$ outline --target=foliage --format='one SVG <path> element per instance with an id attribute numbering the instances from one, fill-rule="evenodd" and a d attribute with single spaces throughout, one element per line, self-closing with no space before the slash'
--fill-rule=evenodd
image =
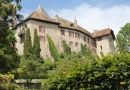
<path id="1" fill-rule="evenodd" d="M 48 42 L 49 44 L 49 48 L 51 55 L 54 59 L 55 61 L 59 61 L 61 59 L 55 46 L 54 43 L 49 35 L 47 35 Z"/>
<path id="2" fill-rule="evenodd" d="M 93 56 L 90 50 L 88 48 L 87 49 L 85 45 L 81 44 L 81 52 L 80 52 L 82 56 L 87 57 L 87 59 L 93 59 Z M 88 56 L 89 56 L 89 57 L 88 58 Z"/>
<path id="3" fill-rule="evenodd" d="M 15 73 L 16 73 L 17 77 L 16 75 L 16 78 L 23 79 L 27 79 L 31 80 L 34 79 L 47 78 L 47 71 L 43 63 L 42 63 L 37 60 L 26 60 L 26 59 L 22 57 L 21 59 L 20 66 Z"/>
<path id="4" fill-rule="evenodd" d="M 51 76 L 48 80 L 43 81 L 42 86 L 44 89 L 45 90 L 124 90 L 122 89 L 126 90 L 130 89 L 130 79 L 129 81 L 130 75 L 130 54 L 127 54 L 121 53 L 119 54 L 117 53 L 113 56 L 109 54 L 107 56 L 103 56 L 102 58 L 97 57 L 99 56 L 89 56 L 84 59 L 79 55 L 75 54 L 69 56 L 68 60 L 63 60 L 61 64 L 57 66 L 56 72 L 55 74 Z M 91 53 L 89 54 L 91 55 Z"/>
<path id="5" fill-rule="evenodd" d="M 86 45 L 85 47 L 82 43 L 81 46 L 81 52 L 84 56 L 85 55 L 87 54 L 87 50 Z"/>
<path id="6" fill-rule="evenodd" d="M 17 0 L 17 5 L 12 4 L 11 2 L 15 0 L 7 1 L 9 0 L 0 0 L 0 35 L 1 33 L 0 38 L 0 72 L 2 73 L 6 73 L 18 67 L 19 60 L 19 56 L 17 54 L 15 47 L 16 40 L 12 29 L 11 31 L 9 28 L 10 23 L 11 24 L 13 24 L 13 18 L 16 17 L 18 19 L 16 16 L 18 15 L 17 12 L 17 10 L 21 9 L 18 7 L 20 6 L 19 3 L 21 1 Z"/>
<path id="7" fill-rule="evenodd" d="M 40 48 L 40 44 L 37 32 L 36 28 L 34 31 L 34 35 L 33 48 L 33 56 L 35 60 L 40 59 L 40 53 L 41 49 Z"/>
<path id="8" fill-rule="evenodd" d="M 121 27 L 121 29 L 117 35 L 116 39 L 116 43 L 119 50 L 119 52 L 121 52 L 130 53 L 130 23 L 126 23 L 128 24 L 124 25 L 124 27 Z"/>
<path id="9" fill-rule="evenodd" d="M 8 74 L 6 75 L 0 74 L 0 90 L 14 90 L 19 89 L 20 90 L 21 89 L 20 86 L 17 85 L 12 83 L 13 78 L 14 80 L 14 75 L 12 74 Z"/>
<path id="10" fill-rule="evenodd" d="M 24 44 L 24 53 L 25 59 L 32 59 L 32 45 L 30 33 L 30 29 L 28 28 L 27 27 L 26 34 L 26 38 Z"/>
<path id="11" fill-rule="evenodd" d="M 6 73 L 13 69 L 17 68 L 18 66 L 19 61 L 19 57 L 16 51 L 15 44 L 16 41 L 13 31 L 9 29 L 8 28 L 5 23 L 5 22 L 0 20 L 0 34 L 1 32 L 0 39 L 0 72 L 2 73 Z"/>
<path id="12" fill-rule="evenodd" d="M 62 44 L 63 42 L 64 52 L 66 55 L 70 55 L 71 53 L 71 49 L 68 44 L 67 44 L 65 40 L 64 41 L 63 39 Z"/>
<path id="13" fill-rule="evenodd" d="M 46 60 L 44 61 L 44 65 L 46 69 L 47 70 L 53 70 L 56 66 L 56 64 L 50 60 Z"/>
<path id="14" fill-rule="evenodd" d="M 19 14 L 17 14 L 17 11 L 21 9 L 22 7 L 20 5 L 21 0 L 0 0 L 0 5 L 1 5 L 0 9 L 1 13 L 0 11 L 0 17 L 1 17 L 0 21 L 3 21 L 7 26 L 5 27 L 8 27 L 10 23 L 11 24 L 14 26 L 14 22 L 15 18 L 19 21 L 21 21 L 23 18 L 23 16 Z M 16 4 L 12 4 L 15 3 L 16 2 Z"/>

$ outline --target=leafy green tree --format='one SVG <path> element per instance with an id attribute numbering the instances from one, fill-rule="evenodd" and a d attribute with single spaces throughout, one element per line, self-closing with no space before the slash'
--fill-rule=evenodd
<path id="1" fill-rule="evenodd" d="M 28 28 L 27 27 L 26 34 L 26 38 L 24 44 L 24 53 L 25 59 L 32 59 L 32 45 L 30 33 L 30 29 Z"/>
<path id="2" fill-rule="evenodd" d="M 126 23 L 128 24 L 124 25 L 124 27 L 121 27 L 121 29 L 117 35 L 116 40 L 117 47 L 120 53 L 121 52 L 130 53 L 130 23 Z"/>
<path id="3" fill-rule="evenodd" d="M 66 55 L 70 55 L 71 53 L 71 49 L 68 44 L 67 44 L 65 40 L 64 41 L 63 39 L 62 44 L 63 42 L 64 52 Z"/>
<path id="4" fill-rule="evenodd" d="M 48 42 L 49 44 L 49 48 L 51 55 L 54 59 L 55 61 L 59 61 L 61 59 L 55 46 L 54 43 L 49 35 L 47 35 Z"/>
<path id="5" fill-rule="evenodd" d="M 23 90 L 20 88 L 21 87 L 15 84 L 10 82 L 14 79 L 14 75 L 13 74 L 9 74 L 3 75 L 5 74 L 0 74 L 0 90 L 14 90 L 18 89 L 19 90 Z"/>
<path id="6" fill-rule="evenodd" d="M 6 73 L 12 70 L 13 69 L 17 68 L 18 66 L 19 61 L 19 57 L 16 51 L 15 45 L 16 41 L 13 31 L 14 30 L 10 30 L 9 27 L 11 24 L 12 26 L 15 20 L 15 16 L 16 17 L 18 21 L 17 13 L 17 10 L 20 10 L 20 3 L 19 5 L 20 0 L 16 0 L 17 5 L 12 4 L 11 2 L 15 1 L 13 0 L 0 0 L 0 6 L 1 4 L 0 9 L 0 35 L 1 33 L 0 38 L 0 73 Z M 19 19 L 20 20 L 21 20 L 20 16 Z"/>
<path id="7" fill-rule="evenodd" d="M 26 79 L 27 80 L 26 85 L 27 83 L 27 88 L 30 88 L 30 84 L 33 78 L 34 79 L 45 79 L 49 76 L 48 75 L 46 68 L 43 63 L 38 62 L 40 61 L 34 60 L 28 60 L 22 59 L 24 60 L 21 60 L 20 66 L 15 73 L 17 73 L 17 77 L 15 78 L 20 79 Z"/>
<path id="8" fill-rule="evenodd" d="M 46 90 L 124 90 L 129 90 L 130 88 L 130 79 L 129 81 L 130 75 L 130 54 L 126 54 L 122 53 L 119 54 L 117 53 L 113 56 L 109 54 L 106 56 L 102 56 L 104 57 L 100 58 L 96 56 L 89 56 L 83 59 L 83 58 L 76 54 L 72 55 L 68 60 L 63 60 L 63 62 L 61 64 L 57 66 L 56 73 L 49 78 L 48 80 L 44 80 L 42 84 L 42 87 Z"/>
<path id="9" fill-rule="evenodd" d="M 33 55 L 35 59 L 40 59 L 40 53 L 41 49 L 40 48 L 40 44 L 37 32 L 36 28 L 34 31 L 34 36 L 33 49 Z"/>

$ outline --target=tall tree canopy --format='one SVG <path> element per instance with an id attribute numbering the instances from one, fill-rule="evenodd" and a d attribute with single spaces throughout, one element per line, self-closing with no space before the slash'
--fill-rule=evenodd
<path id="1" fill-rule="evenodd" d="M 31 59 L 32 55 L 32 45 L 30 33 L 30 29 L 28 28 L 27 27 L 26 34 L 26 38 L 24 44 L 24 53 L 25 59 Z"/>
<path id="2" fill-rule="evenodd" d="M 21 17 L 23 17 L 17 14 L 17 9 L 18 11 L 21 7 L 19 3 L 21 1 L 19 0 L 14 0 L 16 1 L 16 5 L 12 4 L 11 2 L 15 1 L 13 0 L 0 0 L 0 73 L 6 73 L 13 69 L 18 67 L 19 60 L 19 56 L 18 56 L 16 51 L 15 44 L 16 40 L 14 36 L 13 30 L 11 30 L 9 29 L 9 25 L 13 25 L 15 20 L 16 23 L 15 17 L 16 19 L 17 17 L 18 15 L 19 17 L 20 18 L 16 20 L 20 20 Z"/>
<path id="3" fill-rule="evenodd" d="M 128 24 L 124 25 L 124 27 L 121 27 L 121 29 L 117 35 L 117 41 L 116 39 L 118 50 L 119 48 L 119 52 L 121 52 L 130 53 L 130 23 L 126 23 Z"/>
<path id="4" fill-rule="evenodd" d="M 40 53 L 41 49 L 40 48 L 40 44 L 37 32 L 36 28 L 34 31 L 34 38 L 33 47 L 33 51 L 34 59 L 40 59 Z"/>

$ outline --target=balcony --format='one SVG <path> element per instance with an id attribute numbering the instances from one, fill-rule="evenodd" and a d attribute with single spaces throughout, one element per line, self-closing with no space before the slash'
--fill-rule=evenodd
<path id="1" fill-rule="evenodd" d="M 20 37 L 25 35 L 25 31 L 24 30 L 20 30 L 20 33 L 19 31 L 18 36 L 20 36 Z"/>

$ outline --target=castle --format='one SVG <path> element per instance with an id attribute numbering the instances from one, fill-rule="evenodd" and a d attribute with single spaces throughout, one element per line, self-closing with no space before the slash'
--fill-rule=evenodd
<path id="1" fill-rule="evenodd" d="M 39 5 L 37 9 L 25 19 L 24 20 L 24 21 L 29 29 L 30 29 L 31 39 L 33 43 L 34 35 L 34 30 L 36 27 L 40 42 L 41 54 L 41 55 L 43 58 L 47 58 L 51 59 L 52 58 L 50 54 L 48 42 L 46 35 L 49 35 L 52 39 L 59 53 L 63 52 L 62 40 L 65 40 L 67 44 L 71 47 L 71 51 L 80 52 L 81 50 L 81 43 L 86 46 L 89 50 L 91 50 L 93 54 L 96 54 L 100 56 L 100 52 L 102 51 L 105 55 L 108 53 L 114 53 L 113 42 L 114 44 L 115 37 L 114 33 L 112 29 L 108 28 L 101 30 L 96 30 L 92 33 L 91 33 L 77 24 L 77 20 L 75 18 L 74 22 L 71 22 L 62 18 L 61 18 L 57 15 L 56 14 L 55 19 L 50 18 L 49 16 L 43 8 Z M 23 54 L 23 48 L 25 37 L 25 29 L 21 24 L 17 24 L 16 27 L 15 32 L 15 36 L 17 40 L 16 47 L 18 50 L 18 54 L 21 55 Z"/>

